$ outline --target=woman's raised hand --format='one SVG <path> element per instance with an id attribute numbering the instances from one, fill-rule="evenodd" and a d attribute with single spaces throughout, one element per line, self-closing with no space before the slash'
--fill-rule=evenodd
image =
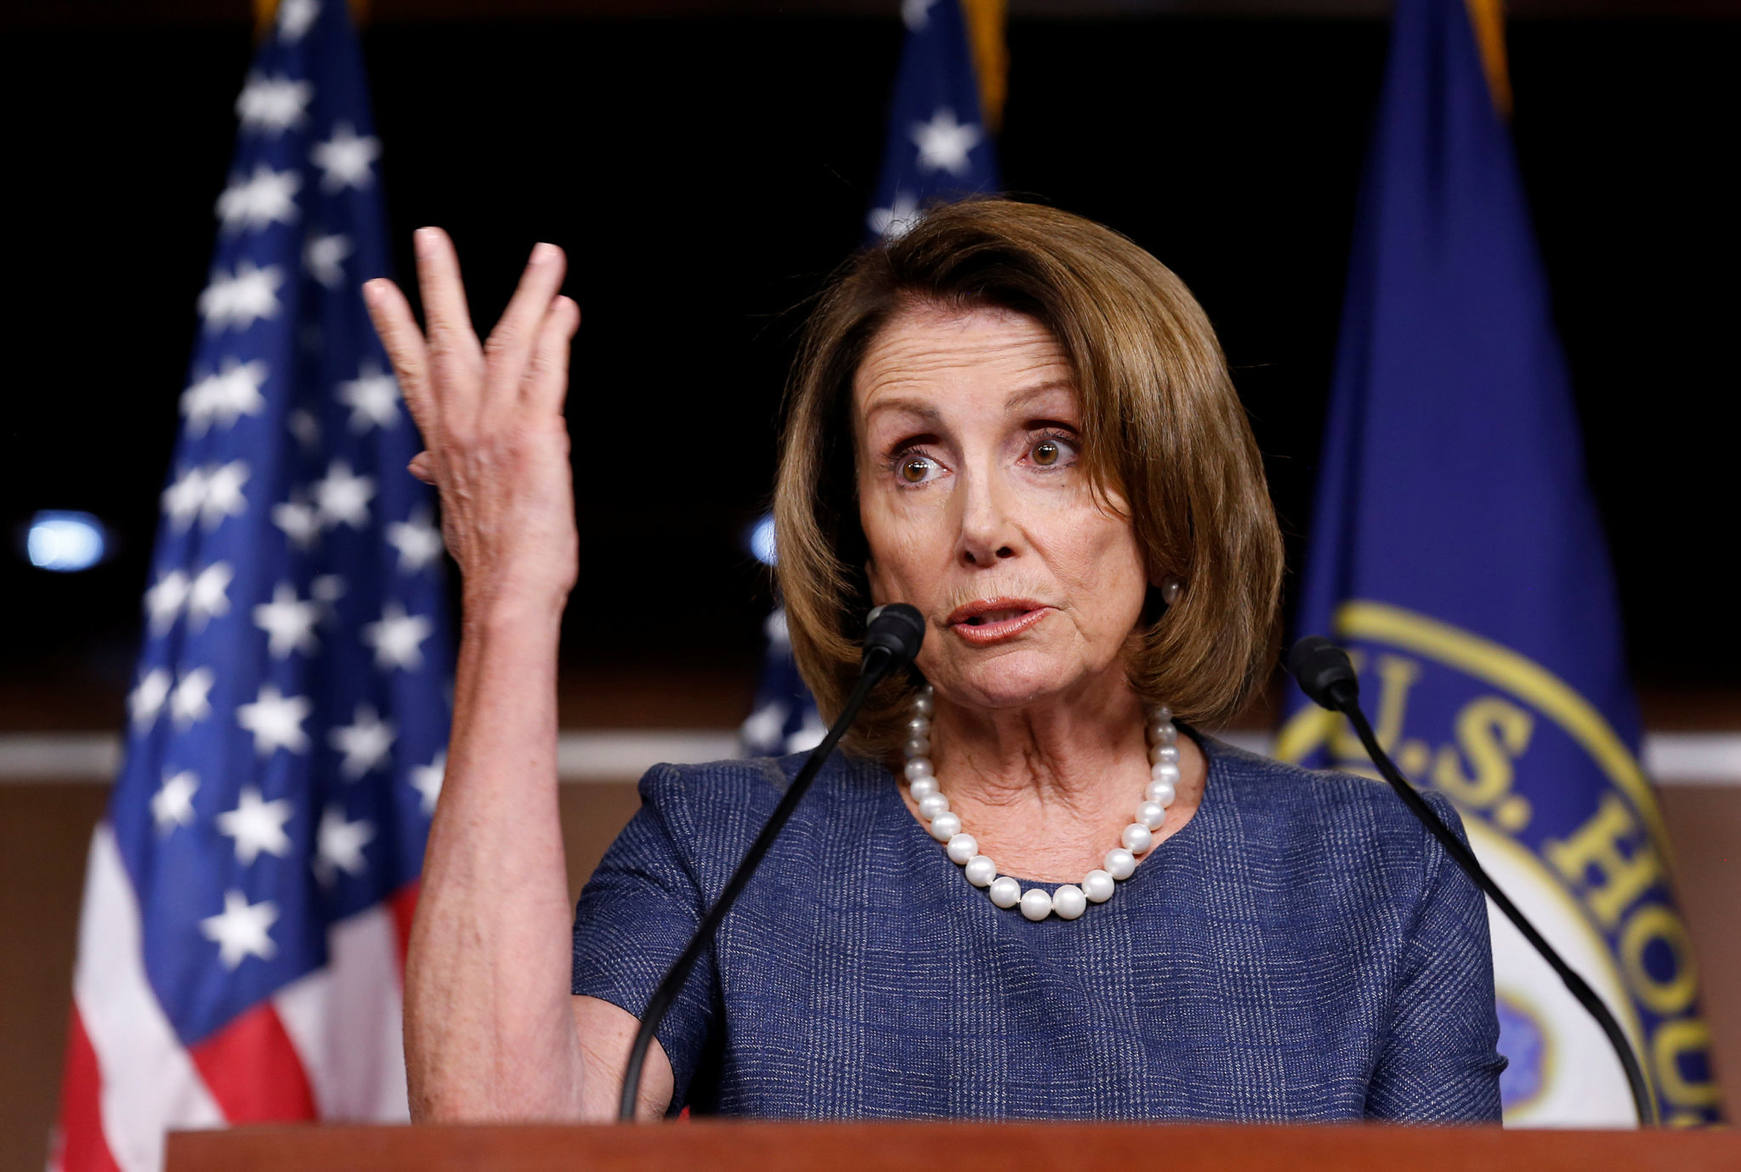
<path id="1" fill-rule="evenodd" d="M 553 604 L 559 612 L 577 575 L 577 547 L 568 436 L 563 416 L 570 342 L 580 322 L 578 305 L 559 293 L 566 260 L 556 245 L 537 244 L 503 317 L 481 346 L 472 327 L 454 246 L 442 230 L 426 227 L 416 233 L 417 267 L 428 331 L 420 330 L 403 293 L 387 278 L 365 284 L 364 298 L 426 447 L 410 464 L 411 472 L 440 490 L 446 546 L 461 568 L 467 613 L 503 604 L 518 607 Z"/>

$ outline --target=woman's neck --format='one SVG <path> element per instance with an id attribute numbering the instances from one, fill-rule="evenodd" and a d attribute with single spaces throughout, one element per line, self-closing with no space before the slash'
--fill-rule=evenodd
<path id="1" fill-rule="evenodd" d="M 1079 882 L 1087 871 L 1101 866 L 1105 852 L 1118 844 L 1120 832 L 1132 821 L 1150 777 L 1144 708 L 1121 677 L 1115 686 L 1014 709 L 965 709 L 937 696 L 931 735 L 931 756 L 942 792 L 982 851 L 997 861 L 1001 873 L 1050 882 Z M 1187 822 L 1201 800 L 1205 767 L 1201 752 L 1188 736 L 1181 736 L 1178 796 L 1156 840 L 1164 840 Z M 903 797 L 916 816 L 916 805 L 903 787 Z"/>

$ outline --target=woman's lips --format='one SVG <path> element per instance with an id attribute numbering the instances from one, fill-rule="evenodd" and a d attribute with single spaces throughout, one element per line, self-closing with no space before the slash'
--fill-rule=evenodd
<path id="1" fill-rule="evenodd" d="M 1019 635 L 1042 621 L 1051 611 L 1052 607 L 1038 606 L 1028 609 L 1018 606 L 999 606 L 998 608 L 981 612 L 949 624 L 950 631 L 972 645 L 981 646 L 996 643 Z"/>

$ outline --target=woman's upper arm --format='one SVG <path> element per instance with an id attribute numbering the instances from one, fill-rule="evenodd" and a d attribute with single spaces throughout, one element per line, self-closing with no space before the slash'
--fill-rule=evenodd
<path id="1" fill-rule="evenodd" d="M 1421 908 L 1404 954 L 1390 1033 L 1368 1089 L 1367 1117 L 1420 1122 L 1500 1122 L 1499 1076 L 1507 1061 L 1495 1050 L 1499 1038 L 1485 898 L 1437 842 L 1429 839 Z M 1463 826 L 1447 800 L 1428 793 L 1427 800 L 1464 842 Z"/>
<path id="2" fill-rule="evenodd" d="M 626 1010 L 597 997 L 578 995 L 571 998 L 574 1023 L 583 1057 L 582 1088 L 582 1119 L 586 1122 L 608 1122 L 617 1119 L 624 1069 L 640 1021 Z M 637 1119 L 662 1118 L 670 1106 L 674 1091 L 674 1071 L 661 1044 L 654 1038 L 647 1053 L 637 1103 Z"/>

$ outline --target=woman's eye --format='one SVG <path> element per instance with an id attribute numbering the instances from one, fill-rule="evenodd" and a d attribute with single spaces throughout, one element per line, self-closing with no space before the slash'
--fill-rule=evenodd
<path id="1" fill-rule="evenodd" d="M 1029 457 L 1036 466 L 1051 468 L 1072 463 L 1076 452 L 1074 442 L 1062 437 L 1046 436 L 1035 442 L 1029 450 Z"/>
<path id="2" fill-rule="evenodd" d="M 901 481 L 907 484 L 920 484 L 927 481 L 935 469 L 935 463 L 925 456 L 912 455 L 901 459 L 898 465 L 898 474 Z"/>

